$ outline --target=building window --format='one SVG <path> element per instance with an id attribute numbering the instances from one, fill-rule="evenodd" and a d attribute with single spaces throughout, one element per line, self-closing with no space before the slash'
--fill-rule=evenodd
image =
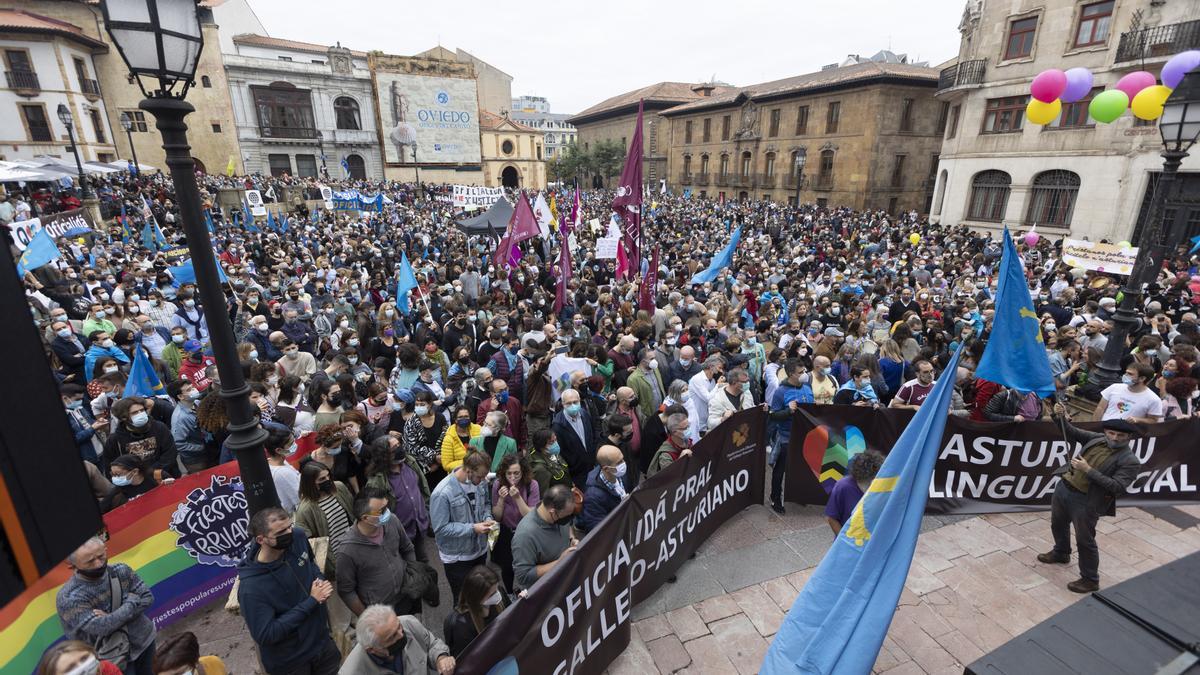
<path id="1" fill-rule="evenodd" d="M 53 141 L 45 107 L 41 104 L 18 104 L 30 141 L 35 142 L 49 142 Z"/>
<path id="2" fill-rule="evenodd" d="M 719 175 L 723 177 L 728 175 L 729 163 L 729 156 L 726 154 L 722 154 L 720 160 L 719 171 Z"/>
<path id="3" fill-rule="evenodd" d="M 904 164 L 905 166 L 906 155 L 900 154 L 894 156 L 893 170 L 891 177 L 891 187 L 900 187 L 903 182 Z"/>
<path id="4" fill-rule="evenodd" d="M 711 118 L 704 118 L 702 124 L 702 138 L 703 142 L 708 143 L 711 139 Z"/>
<path id="5" fill-rule="evenodd" d="M 828 104 L 827 113 L 826 134 L 838 133 L 840 117 L 840 101 L 835 101 Z"/>
<path id="6" fill-rule="evenodd" d="M 286 154 L 268 154 L 269 168 L 271 175 L 276 177 L 291 173 L 291 165 L 290 156 Z"/>
<path id="7" fill-rule="evenodd" d="M 276 82 L 266 87 L 252 86 L 251 89 L 255 104 L 262 136 L 282 138 L 315 138 L 316 131 L 310 93 L 308 90 L 301 90 L 286 82 Z"/>
<path id="8" fill-rule="evenodd" d="M 1070 226 L 1075 202 L 1081 183 L 1079 176 L 1073 172 L 1064 170 L 1051 170 L 1038 173 L 1032 182 L 1032 187 L 1026 221 L 1026 225 L 1049 225 L 1066 228 Z"/>
<path id="9" fill-rule="evenodd" d="M 1024 117 L 1024 111 L 1028 102 L 1029 96 L 1015 96 L 1010 97 L 991 99 L 987 100 L 981 133 L 1002 133 L 1017 132 L 1021 130 Z"/>
<path id="10" fill-rule="evenodd" d="M 899 131 L 904 132 L 911 132 L 913 129 L 913 110 L 916 99 L 908 98 L 904 98 L 902 102 L 901 118 Z"/>
<path id="11" fill-rule="evenodd" d="M 781 113 L 781 109 L 776 108 L 770 111 L 768 136 L 775 137 L 779 135 L 779 129 Z"/>
<path id="12" fill-rule="evenodd" d="M 775 174 L 775 167 L 776 153 L 770 152 L 765 155 L 765 175 L 772 178 Z"/>
<path id="13" fill-rule="evenodd" d="M 968 212 L 968 219 L 977 221 L 1000 222 L 1004 219 L 1006 207 L 1010 192 L 1011 178 L 1007 172 L 996 170 L 987 170 L 977 174 L 973 177 Z"/>
<path id="14" fill-rule="evenodd" d="M 938 179 L 937 192 L 934 202 L 933 211 L 933 215 L 940 215 L 942 210 L 946 189 L 946 185 L 948 178 L 948 173 L 946 170 L 942 170 Z"/>
<path id="15" fill-rule="evenodd" d="M 8 71 L 12 73 L 30 74 L 34 73 L 29 53 L 25 50 L 13 49 L 5 49 L 4 56 Z"/>
<path id="16" fill-rule="evenodd" d="M 822 150 L 819 161 L 817 180 L 818 186 L 827 188 L 832 187 L 834 179 L 834 152 L 831 150 Z"/>
<path id="17" fill-rule="evenodd" d="M 950 139 L 956 136 L 961 110 L 961 105 L 954 105 L 951 109 L 948 129 L 946 138 Z"/>
<path id="18" fill-rule="evenodd" d="M 894 215 L 898 213 L 898 197 L 890 197 L 887 209 L 887 213 Z"/>
<path id="19" fill-rule="evenodd" d="M 289 62 L 293 61 L 293 58 L 289 56 L 284 56 L 280 55 L 282 56 L 278 56 L 278 59 L 282 61 Z"/>
<path id="20" fill-rule="evenodd" d="M 730 125 L 731 119 L 730 115 L 726 115 L 722 117 L 721 138 L 722 141 L 729 140 L 730 136 Z"/>
<path id="21" fill-rule="evenodd" d="M 740 175 L 743 177 L 747 177 L 751 174 L 752 168 L 752 154 L 748 151 L 742 153 L 741 158 L 741 170 Z"/>
<path id="22" fill-rule="evenodd" d="M 950 106 L 949 102 L 943 102 L 940 107 L 939 117 L 937 124 L 937 133 L 942 136 L 946 131 L 949 114 Z"/>
<path id="23" fill-rule="evenodd" d="M 700 170 L 700 174 L 707 176 L 709 172 L 709 155 L 702 155 L 701 158 Z"/>
<path id="24" fill-rule="evenodd" d="M 211 123 L 212 133 L 222 133 L 222 127 L 220 123 L 215 122 Z"/>
<path id="25" fill-rule="evenodd" d="M 334 100 L 334 107 L 336 123 L 336 128 L 343 130 L 361 130 L 361 123 L 359 107 L 357 103 L 354 99 L 347 97 L 339 97 Z"/>
<path id="26" fill-rule="evenodd" d="M 301 177 L 315 177 L 318 175 L 316 159 L 314 155 L 296 155 L 296 165 L 297 175 Z"/>
<path id="27" fill-rule="evenodd" d="M 683 177 L 689 179 L 692 177 L 691 163 L 692 157 L 684 155 L 683 160 Z"/>
<path id="28" fill-rule="evenodd" d="M 805 105 L 798 108 L 796 125 L 795 128 L 795 135 L 805 135 L 807 132 L 807 128 L 809 113 L 809 106 Z"/>
<path id="29" fill-rule="evenodd" d="M 201 84 L 203 88 L 211 88 L 212 85 L 209 76 L 203 75 L 201 78 Z"/>
<path id="30" fill-rule="evenodd" d="M 358 180 L 366 180 L 365 162 L 362 156 L 355 154 L 346 155 L 346 161 L 348 166 L 351 179 Z"/>
<path id="31" fill-rule="evenodd" d="M 144 111 L 138 110 L 124 110 L 123 113 L 128 116 L 131 122 L 131 132 L 147 132 L 148 128 Z"/>
<path id="32" fill-rule="evenodd" d="M 1104 90 L 1101 86 L 1092 90 L 1086 97 L 1076 102 L 1063 104 L 1059 117 L 1044 128 L 1053 129 L 1089 128 L 1095 126 L 1089 116 L 1088 108 L 1093 97 Z"/>
<path id="33" fill-rule="evenodd" d="M 684 144 L 692 144 L 692 128 L 693 124 L 691 120 L 687 120 L 689 121 L 685 121 L 684 140 Z"/>
<path id="34" fill-rule="evenodd" d="M 515 146 L 511 140 L 506 139 L 502 142 L 501 147 L 501 152 L 506 155 L 510 155 L 513 153 Z"/>
<path id="35" fill-rule="evenodd" d="M 107 142 L 104 126 L 99 110 L 95 108 L 88 108 L 88 113 L 97 143 L 103 144 Z"/>
<path id="36" fill-rule="evenodd" d="M 1004 59 L 1010 59 L 1024 58 L 1031 55 L 1035 37 L 1038 17 L 1035 16 L 1011 21 L 1009 28 L 1009 35 L 1006 45 Z"/>
<path id="37" fill-rule="evenodd" d="M 1075 47 L 1083 47 L 1102 44 L 1106 42 L 1108 38 L 1114 4 L 1112 0 L 1085 5 L 1081 8 L 1078 28 L 1076 32 Z"/>

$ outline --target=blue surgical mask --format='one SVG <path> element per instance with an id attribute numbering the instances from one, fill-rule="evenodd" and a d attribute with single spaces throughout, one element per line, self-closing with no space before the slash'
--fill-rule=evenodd
<path id="1" fill-rule="evenodd" d="M 131 484 L 131 479 L 129 475 L 125 474 L 126 475 L 117 475 L 112 477 L 112 484 L 118 487 L 122 487 L 127 486 Z"/>
<path id="2" fill-rule="evenodd" d="M 131 416 L 130 421 L 133 426 L 140 428 L 146 426 L 149 420 L 148 413 L 144 412 L 140 412 Z"/>
<path id="3" fill-rule="evenodd" d="M 546 449 L 547 452 L 552 455 L 558 455 L 560 452 L 560 447 L 559 443 L 555 442 L 555 443 L 549 445 Z"/>
<path id="4" fill-rule="evenodd" d="M 581 412 L 581 405 L 578 403 L 567 404 L 564 409 L 567 414 L 573 417 L 579 416 Z"/>
<path id="5" fill-rule="evenodd" d="M 509 391 L 505 390 L 497 394 L 497 400 L 500 405 L 506 405 L 509 399 Z"/>
<path id="6" fill-rule="evenodd" d="M 380 513 L 378 524 L 382 526 L 392 518 L 392 514 L 389 510 L 385 508 L 381 514 Z"/>
<path id="7" fill-rule="evenodd" d="M 1135 383 L 1135 378 L 1127 374 L 1122 376 L 1122 383 L 1128 386 L 1133 386 Z"/>
<path id="8" fill-rule="evenodd" d="M 67 409 L 76 410 L 82 408 L 83 400 L 73 400 L 66 404 Z"/>

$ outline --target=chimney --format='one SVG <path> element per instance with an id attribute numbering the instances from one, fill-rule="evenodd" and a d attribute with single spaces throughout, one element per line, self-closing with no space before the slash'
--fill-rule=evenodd
<path id="1" fill-rule="evenodd" d="M 701 83 L 691 87 L 692 91 L 697 93 L 703 97 L 709 97 L 715 88 L 714 83 Z"/>

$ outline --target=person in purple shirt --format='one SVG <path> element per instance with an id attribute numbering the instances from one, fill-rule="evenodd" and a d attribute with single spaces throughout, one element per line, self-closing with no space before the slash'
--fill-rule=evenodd
<path id="1" fill-rule="evenodd" d="M 881 453 L 871 450 L 856 455 L 849 461 L 848 474 L 836 482 L 825 509 L 826 519 L 835 535 L 839 534 L 845 521 L 850 518 L 855 508 L 882 465 L 884 457 Z"/>
<path id="2" fill-rule="evenodd" d="M 501 458 L 497 470 L 497 476 L 492 485 L 492 514 L 497 520 L 500 526 L 499 534 L 491 553 L 492 562 L 500 567 L 506 588 L 513 589 L 513 578 L 512 539 L 517 526 L 523 517 L 540 503 L 539 484 L 534 480 L 527 460 L 515 454 L 509 454 Z"/>

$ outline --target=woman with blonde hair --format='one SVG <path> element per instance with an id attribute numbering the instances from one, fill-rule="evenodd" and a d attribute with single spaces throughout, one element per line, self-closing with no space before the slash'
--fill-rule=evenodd
<path id="1" fill-rule="evenodd" d="M 508 425 L 508 417 L 506 413 L 499 411 L 491 411 L 486 415 L 478 436 L 471 438 L 469 443 L 470 447 L 483 453 L 491 459 L 491 471 L 496 472 L 501 460 L 505 455 L 518 453 L 516 441 L 504 432 Z"/>

